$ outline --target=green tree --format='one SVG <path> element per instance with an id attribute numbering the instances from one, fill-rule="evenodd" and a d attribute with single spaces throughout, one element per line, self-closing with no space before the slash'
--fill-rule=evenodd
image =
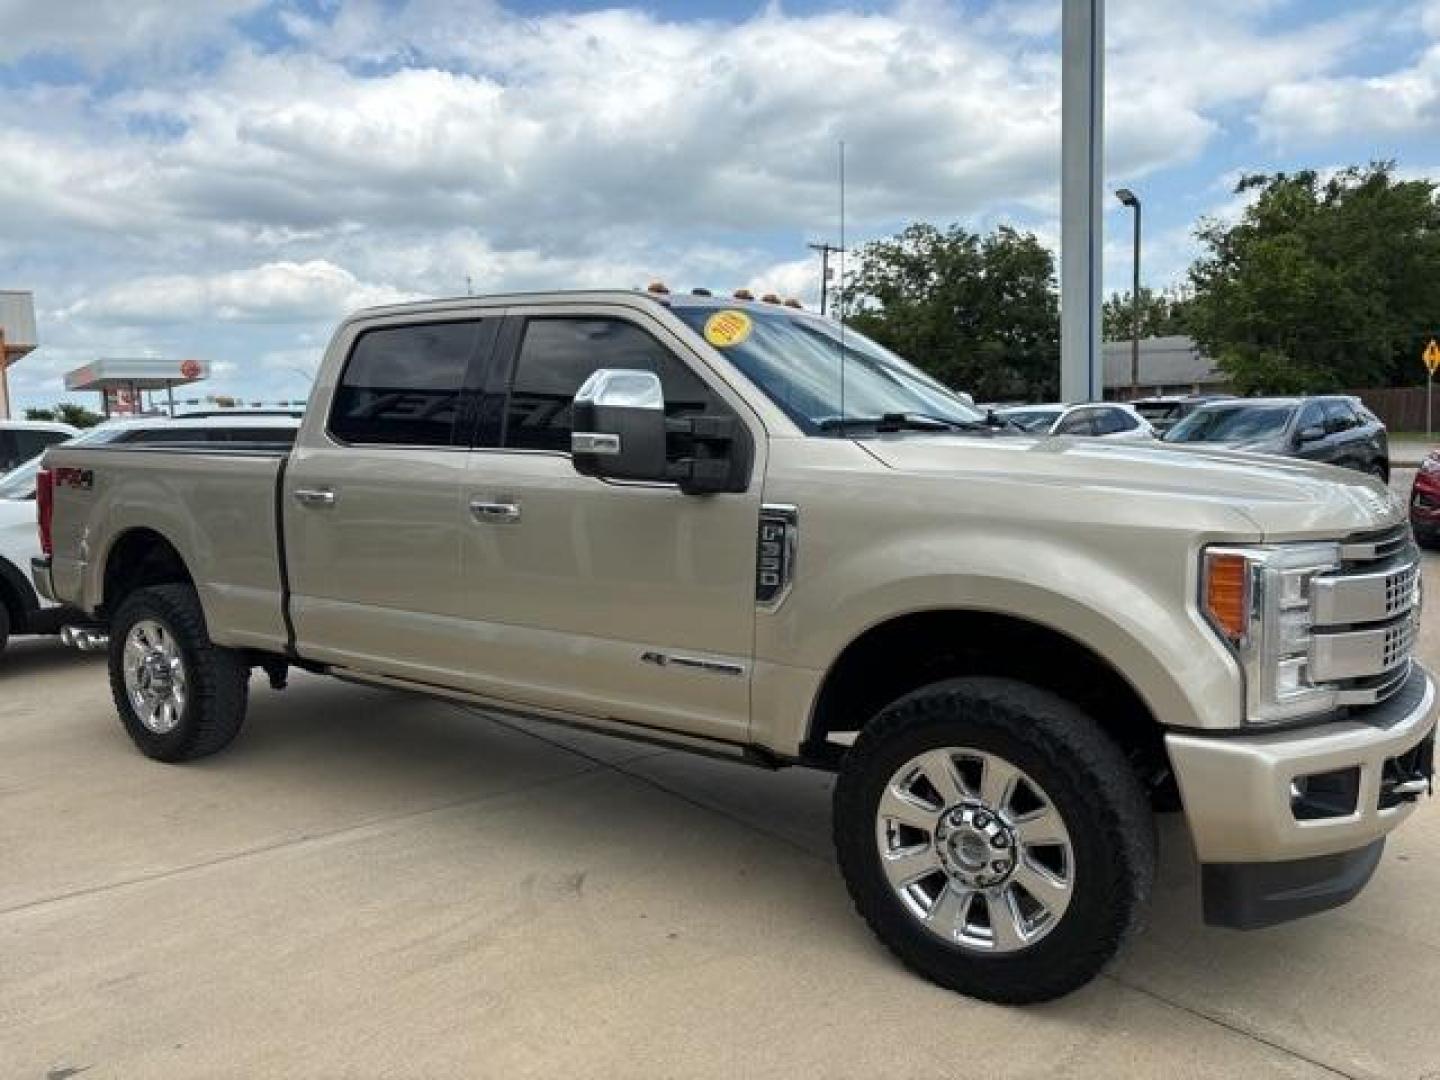
<path id="1" fill-rule="evenodd" d="M 896 236 L 865 245 L 858 251 L 858 269 L 848 274 L 842 294 L 849 323 L 951 386 L 971 393 L 980 400 L 1049 398 L 1058 392 L 1059 319 L 1053 255 L 1033 236 L 1004 226 L 983 237 L 954 224 L 943 231 L 928 223 L 914 223 Z"/>
<path id="2" fill-rule="evenodd" d="M 1187 334 L 1189 331 L 1188 304 L 1181 296 L 1168 291 L 1160 293 L 1142 285 L 1140 292 L 1140 314 L 1141 336 L 1145 338 Z M 1103 302 L 1103 332 L 1105 341 L 1127 341 L 1133 337 L 1134 312 L 1131 291 L 1113 294 Z"/>
<path id="3" fill-rule="evenodd" d="M 56 421 L 66 423 L 81 429 L 92 427 L 104 420 L 103 416 L 75 403 L 61 402 L 50 408 L 26 408 L 25 413 L 26 419 L 44 421 Z"/>
<path id="4" fill-rule="evenodd" d="M 1433 181 L 1396 179 L 1393 163 L 1376 163 L 1364 168 L 1352 167 L 1325 179 L 1315 172 L 1249 176 L 1240 181 L 1236 193 L 1254 193 L 1254 200 L 1235 225 L 1205 219 L 1196 232 L 1205 252 L 1189 272 L 1195 295 L 1189 311 L 1190 331 L 1244 392 L 1299 392 L 1417 383 L 1419 350 L 1440 325 L 1440 199 Z"/>

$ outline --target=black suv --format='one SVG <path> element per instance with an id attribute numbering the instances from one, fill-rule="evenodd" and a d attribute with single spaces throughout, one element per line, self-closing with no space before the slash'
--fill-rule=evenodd
<path id="1" fill-rule="evenodd" d="M 1304 398 L 1273 398 L 1233 399 L 1206 404 L 1177 423 L 1164 436 L 1164 442 L 1174 444 L 1201 443 L 1307 459 L 1358 470 L 1388 481 L 1390 468 L 1387 431 L 1382 423 L 1356 398 L 1345 396 L 1319 396 Z"/>

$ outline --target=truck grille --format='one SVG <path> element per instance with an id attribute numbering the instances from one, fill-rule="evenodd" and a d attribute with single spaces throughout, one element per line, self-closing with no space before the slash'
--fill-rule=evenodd
<path id="1" fill-rule="evenodd" d="M 1395 693 L 1406 681 L 1419 625 L 1420 575 L 1418 553 L 1407 525 L 1352 537 L 1342 543 L 1343 571 L 1314 579 L 1311 594 L 1314 633 L 1310 658 L 1310 676 L 1314 682 L 1336 685 L 1342 705 L 1361 706 L 1378 703 Z"/>

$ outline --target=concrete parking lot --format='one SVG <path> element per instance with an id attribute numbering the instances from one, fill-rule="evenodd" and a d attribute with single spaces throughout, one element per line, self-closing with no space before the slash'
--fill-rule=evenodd
<path id="1" fill-rule="evenodd" d="M 1393 840 L 1372 886 L 1348 908 L 1277 929 L 1242 935 L 1200 925 L 1194 868 L 1180 821 L 1164 820 L 1162 867 L 1149 928 L 1102 979 L 1069 999 L 1025 1010 L 990 1007 L 935 989 L 898 967 L 853 913 L 829 851 L 829 778 L 796 770 L 775 774 L 484 715 L 472 709 L 302 676 L 281 695 L 256 682 L 248 727 L 230 752 L 193 766 L 160 766 L 135 753 L 113 716 L 102 660 L 41 641 L 18 641 L 0 662 L 0 1076 L 25 1078 L 578 1076 L 1071 1077 L 1079 1076 L 1440 1078 L 1440 917 L 1440 811 L 1428 805 Z M 1440 668 L 1440 619 L 1429 614 L 1420 654 Z M 1428 595 L 1440 596 L 1440 557 L 1426 556 Z"/>

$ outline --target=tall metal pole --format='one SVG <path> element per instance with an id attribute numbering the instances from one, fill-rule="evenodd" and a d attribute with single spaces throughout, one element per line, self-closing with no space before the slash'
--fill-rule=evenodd
<path id="1" fill-rule="evenodd" d="M 1062 215 L 1061 244 L 1061 397 L 1068 402 L 1099 400 L 1103 395 L 1101 312 L 1103 218 L 1102 210 L 1104 61 L 1104 0 L 1064 0 L 1062 30 Z"/>

